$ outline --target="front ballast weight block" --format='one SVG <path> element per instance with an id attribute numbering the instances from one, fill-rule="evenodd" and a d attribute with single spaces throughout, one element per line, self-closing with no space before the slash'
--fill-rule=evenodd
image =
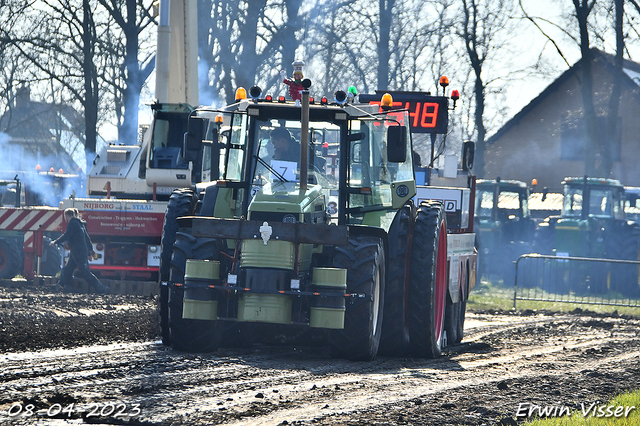
<path id="1" fill-rule="evenodd" d="M 198 274 L 199 283 L 185 275 L 185 295 L 189 294 L 190 311 L 197 311 L 197 318 L 290 325 L 306 325 L 311 328 L 344 329 L 347 298 L 351 300 L 365 298 L 364 294 L 347 294 L 347 269 L 331 267 L 311 267 L 310 261 L 313 244 L 335 245 L 346 245 L 348 241 L 348 228 L 344 226 L 324 226 L 301 223 L 292 224 L 270 223 L 270 238 L 266 243 L 258 231 L 264 225 L 264 221 L 250 221 L 197 217 L 180 218 L 181 224 L 192 229 L 192 236 L 233 240 L 240 244 L 238 269 L 225 277 L 214 276 L 215 284 L 206 282 L 205 274 Z M 217 318 L 211 317 L 216 301 L 226 308 L 227 315 L 219 311 Z M 198 285 L 202 290 L 188 291 L 189 286 Z M 299 268 L 302 274 L 295 273 Z"/>
<path id="2" fill-rule="evenodd" d="M 184 279 L 185 283 L 185 288 L 183 302 L 183 319 L 210 320 L 218 320 L 218 304 L 216 293 L 208 288 L 209 285 L 214 285 L 219 283 L 220 261 L 188 259 L 186 262 Z"/>
<path id="3" fill-rule="evenodd" d="M 292 312 L 292 300 L 290 296 L 275 294 L 242 294 L 238 301 L 238 322 L 258 322 L 278 324 L 291 324 Z"/>
<path id="4" fill-rule="evenodd" d="M 284 282 L 300 281 L 291 279 L 292 271 L 269 268 L 246 268 L 238 278 L 243 278 L 238 285 L 229 285 L 220 279 L 220 261 L 188 259 L 186 262 L 182 319 L 215 321 L 222 320 L 290 325 L 301 325 L 305 324 L 311 328 L 344 329 L 346 300 L 366 296 L 359 294 L 347 294 L 347 269 L 324 267 L 313 267 L 310 281 L 306 285 L 307 292 L 283 286 Z M 219 310 L 219 303 L 227 303 L 235 298 L 236 301 L 235 316 L 229 317 Z M 306 322 L 293 321 L 293 312 L 300 308 L 300 301 L 306 301 L 301 305 L 306 307 Z"/>
<path id="5" fill-rule="evenodd" d="M 288 241 L 269 241 L 269 245 L 265 245 L 261 239 L 257 239 L 251 240 L 247 239 L 242 241 L 240 268 L 267 268 L 294 269 L 295 255 L 295 248 L 294 244 Z"/>
<path id="6" fill-rule="evenodd" d="M 312 300 L 310 311 L 310 327 L 315 328 L 344 329 L 345 309 L 345 297 L 317 297 Z M 312 291 L 319 293 L 329 290 L 335 293 L 340 292 L 345 293 L 347 289 L 347 270 L 339 268 L 325 268 L 318 267 L 313 268 L 312 287 Z"/>
<path id="7" fill-rule="evenodd" d="M 267 293 L 264 282 L 259 289 L 245 289 L 248 293 L 241 294 L 238 300 L 238 322 L 259 322 L 277 324 L 292 324 L 293 298 L 310 298 L 309 309 L 309 328 L 344 329 L 346 288 L 346 269 L 314 267 L 311 282 L 311 292 L 304 292 L 293 290 L 278 290 L 279 294 Z M 264 281 L 264 269 L 262 275 Z"/>

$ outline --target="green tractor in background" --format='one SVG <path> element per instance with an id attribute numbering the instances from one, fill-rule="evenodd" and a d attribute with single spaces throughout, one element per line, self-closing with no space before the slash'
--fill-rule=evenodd
<path id="1" fill-rule="evenodd" d="M 533 240 L 536 226 L 528 207 L 529 189 L 524 182 L 511 180 L 502 180 L 498 177 L 494 180 L 476 180 L 475 215 L 475 229 L 479 254 L 478 276 L 496 277 L 511 285 L 515 275 L 515 262 L 520 255 L 533 252 Z"/>
<path id="2" fill-rule="evenodd" d="M 562 182 L 564 186 L 564 201 L 561 216 L 550 216 L 538 225 L 536 236 L 536 245 L 540 254 L 554 255 L 560 257 L 575 257 L 624 260 L 636 261 L 640 260 L 640 225 L 635 222 L 627 220 L 625 216 L 625 195 L 624 188 L 618 180 L 586 177 L 582 178 L 567 178 Z M 637 297 L 640 293 L 638 264 L 617 264 L 610 262 L 597 262 L 558 260 L 555 267 L 562 270 L 560 279 L 564 282 L 564 290 L 578 293 L 600 295 L 609 291 L 615 291 L 626 297 Z"/>
<path id="3" fill-rule="evenodd" d="M 270 97 L 261 98 L 259 88 L 250 89 L 251 100 L 239 95 L 236 103 L 220 109 L 199 108 L 191 115 L 185 141 L 187 149 L 204 145 L 203 167 L 209 171 L 213 181 L 198 184 L 195 189 L 175 190 L 169 199 L 162 240 L 160 299 L 160 316 L 163 342 L 180 351 L 212 352 L 224 345 L 239 345 L 261 338 L 271 342 L 299 335 L 311 336 L 327 342 L 332 355 L 355 360 L 372 360 L 378 353 L 438 357 L 446 340 L 445 300 L 447 290 L 447 238 L 446 215 L 443 203 L 427 200 L 416 206 L 411 198 L 416 194 L 408 111 L 391 107 L 347 102 L 347 94 L 338 91 L 335 103 L 310 101 L 308 92 L 303 92 L 301 108 L 288 101 L 272 101 Z M 298 161 L 275 159 L 270 136 L 275 129 L 286 130 L 299 144 Z M 445 106 L 439 114 L 447 114 L 446 97 L 437 97 Z M 455 340 L 462 340 L 461 330 Z"/>

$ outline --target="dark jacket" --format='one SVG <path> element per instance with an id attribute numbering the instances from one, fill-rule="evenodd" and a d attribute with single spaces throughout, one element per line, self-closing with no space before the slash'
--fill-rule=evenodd
<path id="1" fill-rule="evenodd" d="M 69 249 L 74 255 L 88 257 L 92 249 L 91 241 L 86 230 L 86 221 L 74 217 L 68 222 L 65 233 L 55 240 L 55 243 L 61 245 L 66 242 L 69 248 Z"/>

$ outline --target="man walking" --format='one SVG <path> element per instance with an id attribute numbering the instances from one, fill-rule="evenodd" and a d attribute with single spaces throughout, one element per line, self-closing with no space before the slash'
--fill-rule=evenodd
<path id="1" fill-rule="evenodd" d="M 89 268 L 88 260 L 93 253 L 92 244 L 89 236 L 86 230 L 86 222 L 82 220 L 76 208 L 67 208 L 64 212 L 64 216 L 67 226 L 65 233 L 57 239 L 50 242 L 50 246 L 57 244 L 61 245 L 65 243 L 68 245 L 70 253 L 69 258 L 66 264 L 62 269 L 59 284 L 64 288 L 71 288 L 74 270 L 77 268 L 81 277 L 98 293 L 103 294 L 110 292 L 110 288 L 101 283 Z"/>

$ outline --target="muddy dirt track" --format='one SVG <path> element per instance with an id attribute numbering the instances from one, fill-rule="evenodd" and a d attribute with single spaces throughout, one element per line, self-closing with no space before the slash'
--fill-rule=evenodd
<path id="1" fill-rule="evenodd" d="M 525 312 L 519 314 L 478 312 L 467 314 L 466 336 L 461 344 L 451 347 L 437 360 L 381 357 L 370 363 L 331 359 L 321 346 L 281 346 L 255 345 L 239 349 L 225 348 L 214 354 L 185 354 L 163 347 L 159 342 L 154 298 L 138 296 L 62 294 L 54 286 L 22 289 L 0 287 L 0 423 L 20 425 L 109 424 L 172 425 L 506 425 L 523 423 L 524 419 L 516 415 L 547 407 L 579 412 L 622 391 L 640 386 L 640 320 L 616 316 L 598 316 L 584 312 L 556 316 Z"/>

